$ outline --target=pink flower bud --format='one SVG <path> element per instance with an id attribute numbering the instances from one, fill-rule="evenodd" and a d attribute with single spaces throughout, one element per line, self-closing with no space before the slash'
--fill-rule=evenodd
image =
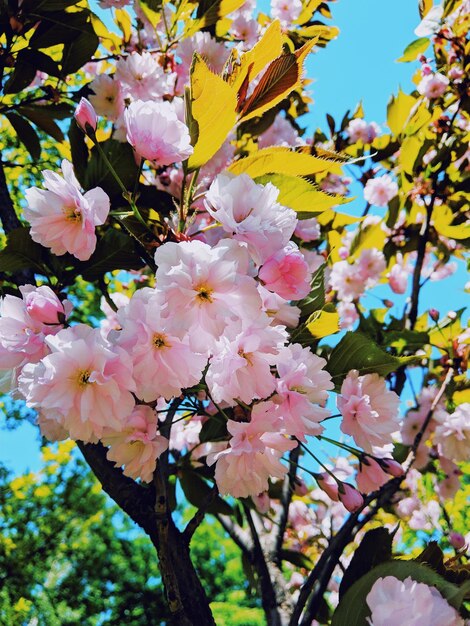
<path id="1" fill-rule="evenodd" d="M 338 501 L 339 497 L 338 490 L 338 486 L 337 482 L 333 479 L 331 475 L 325 472 L 315 476 L 319 487 L 334 501 Z"/>
<path id="2" fill-rule="evenodd" d="M 352 486 L 347 483 L 341 483 L 338 489 L 338 495 L 339 499 L 348 511 L 354 512 L 360 509 L 364 505 L 364 500 L 362 496 L 358 490 Z"/>
<path id="3" fill-rule="evenodd" d="M 400 477 L 404 475 L 404 470 L 400 463 L 399 463 L 393 459 L 376 459 L 381 466 L 383 470 L 392 476 L 396 477 Z"/>
<path id="4" fill-rule="evenodd" d="M 426 63 L 422 65 L 422 72 L 423 76 L 430 75 L 432 72 L 432 68 Z"/>
<path id="5" fill-rule="evenodd" d="M 74 116 L 77 123 L 80 127 L 87 135 L 91 133 L 95 134 L 97 123 L 97 116 L 95 111 L 91 103 L 86 99 L 82 97 L 76 110 L 75 111 Z"/>
<path id="6" fill-rule="evenodd" d="M 460 550 L 465 547 L 466 543 L 465 538 L 462 534 L 452 531 L 449 534 L 449 541 L 452 546 L 455 550 Z"/>
<path id="7" fill-rule="evenodd" d="M 437 322 L 439 319 L 439 313 L 435 308 L 431 308 L 428 313 L 429 313 L 430 318 L 435 322 Z"/>
<path id="8" fill-rule="evenodd" d="M 309 490 L 304 480 L 298 477 L 296 477 L 294 485 L 294 491 L 295 495 L 300 496 L 306 496 Z"/>

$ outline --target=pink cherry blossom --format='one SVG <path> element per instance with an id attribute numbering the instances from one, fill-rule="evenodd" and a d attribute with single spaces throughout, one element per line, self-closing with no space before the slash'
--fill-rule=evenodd
<path id="1" fill-rule="evenodd" d="M 67 300 L 61 302 L 55 293 L 47 286 L 35 287 L 31 285 L 20 286 L 21 298 L 11 295 L 7 295 L 0 300 L 0 370 L 8 370 L 28 363 L 34 363 L 38 361 L 50 351 L 45 341 L 46 336 L 60 332 L 72 308 L 71 303 Z"/>
<path id="2" fill-rule="evenodd" d="M 387 276 L 389 283 L 390 287 L 394 293 L 401 294 L 405 293 L 407 289 L 408 279 L 409 273 L 407 267 L 404 262 L 402 253 L 397 253 L 396 262 L 391 268 Z"/>
<path id="3" fill-rule="evenodd" d="M 137 397 L 146 402 L 151 402 L 161 396 L 167 399 L 180 394 L 183 388 L 190 387 L 198 383 L 207 362 L 207 356 L 196 352 L 189 347 L 188 337 L 180 339 L 168 329 L 168 320 L 163 317 L 164 303 L 164 295 L 149 288 L 144 288 L 137 291 L 131 299 L 128 305 L 118 311 L 118 319 L 122 328 L 116 343 L 123 348 L 132 360 Z"/>
<path id="4" fill-rule="evenodd" d="M 259 148 L 265 148 L 271 146 L 297 146 L 303 143 L 296 130 L 288 120 L 279 112 L 274 121 L 268 129 L 259 135 L 258 142 Z"/>
<path id="5" fill-rule="evenodd" d="M 144 482 L 151 482 L 158 458 L 168 447 L 168 440 L 157 433 L 157 419 L 155 411 L 146 405 L 137 405 L 125 421 L 121 430 L 117 431 L 105 429 L 101 442 L 108 447 L 107 458 L 115 463 L 115 466 L 124 466 L 123 474 L 135 479 L 139 478 Z"/>
<path id="6" fill-rule="evenodd" d="M 271 13 L 273 17 L 279 19 L 282 26 L 287 28 L 291 26 L 294 21 L 299 17 L 302 10 L 302 4 L 301 0 L 271 0 Z"/>
<path id="7" fill-rule="evenodd" d="M 273 399 L 278 405 L 279 413 L 282 417 L 282 427 L 286 433 L 297 437 L 305 441 L 305 435 L 313 435 L 320 434 L 323 429 L 320 424 L 331 412 L 324 407 L 328 398 L 328 393 L 334 386 L 331 380 L 331 375 L 323 369 L 327 362 L 322 358 L 315 355 L 307 348 L 303 348 L 300 344 L 292 344 L 280 350 L 277 362 L 277 369 L 279 377 L 276 383 L 276 395 Z"/>
<path id="8" fill-rule="evenodd" d="M 99 0 L 99 4 L 102 9 L 111 8 L 121 8 L 126 6 L 130 4 L 132 0 Z"/>
<path id="9" fill-rule="evenodd" d="M 354 264 L 354 267 L 364 281 L 366 288 L 371 288 L 379 281 L 381 274 L 386 270 L 386 261 L 383 252 L 374 248 L 367 248 L 362 250 L 357 260 Z"/>
<path id="10" fill-rule="evenodd" d="M 437 444 L 440 454 L 452 461 L 466 461 L 470 453 L 470 403 L 463 403 L 458 406 L 453 413 L 449 415 L 438 412 L 434 414 L 434 418 L 438 424 L 435 430 L 434 443 Z"/>
<path id="11" fill-rule="evenodd" d="M 88 260 L 96 248 L 96 240 L 95 227 L 104 223 L 108 215 L 110 203 L 107 195 L 99 186 L 82 194 L 77 180 L 73 172 L 72 164 L 65 160 L 62 163 L 63 177 L 49 170 L 43 172 L 46 190 L 34 187 L 26 190 L 25 194 L 28 206 L 24 210 L 25 217 L 31 225 L 30 235 L 32 239 L 45 247 L 49 247 L 54 254 L 62 255 L 68 252 L 82 261 Z"/>
<path id="12" fill-rule="evenodd" d="M 150 161 L 155 166 L 168 165 L 181 162 L 188 158 L 193 153 L 188 128 L 184 123 L 178 120 L 177 115 L 171 103 L 167 102 L 158 102 L 137 100 L 129 105 L 125 111 L 124 116 L 127 132 L 127 139 L 134 149 L 137 155 Z"/>
<path id="13" fill-rule="evenodd" d="M 104 428 L 121 429 L 123 422 L 130 414 L 134 406 L 134 399 L 131 392 L 135 391 L 129 358 L 124 351 L 112 347 L 101 335 L 99 329 L 93 329 L 83 324 L 77 325 L 60 331 L 55 335 L 49 335 L 46 340 L 51 352 L 38 363 L 25 365 L 19 378 L 18 386 L 28 406 L 44 412 L 45 417 L 58 420 L 68 431 L 71 438 L 86 441 L 95 441 L 102 436 Z"/>
<path id="14" fill-rule="evenodd" d="M 391 576 L 387 576 L 376 580 L 366 598 L 367 604 L 371 612 L 369 623 L 373 626 L 413 626 L 464 626 L 464 622 L 455 609 L 449 605 L 436 588 L 414 581 L 410 576 L 403 581 Z"/>
<path id="15" fill-rule="evenodd" d="M 337 310 L 340 316 L 340 326 L 342 330 L 349 330 L 353 327 L 355 323 L 359 318 L 359 314 L 353 302 L 344 301 L 346 302 L 339 302 L 337 306 Z"/>
<path id="16" fill-rule="evenodd" d="M 319 239 L 321 235 L 321 231 L 320 226 L 317 219 L 314 217 L 309 219 L 299 220 L 293 234 L 304 242 L 315 241 Z"/>
<path id="17" fill-rule="evenodd" d="M 360 118 L 355 118 L 350 121 L 346 129 L 346 132 L 349 138 L 350 143 L 355 143 L 360 140 L 365 144 L 370 144 L 380 133 L 380 127 L 374 122 L 369 123 Z"/>
<path id="18" fill-rule="evenodd" d="M 124 98 L 130 98 L 135 101 L 152 101 L 156 104 L 165 95 L 173 92 L 173 87 L 175 76 L 170 74 L 165 73 L 156 56 L 145 51 L 140 54 L 136 52 L 133 52 L 124 57 L 120 58 L 116 65 L 116 70 L 114 79 L 120 83 Z"/>
<path id="19" fill-rule="evenodd" d="M 184 39 L 179 43 L 175 49 L 175 55 L 179 61 L 176 67 L 177 78 L 177 93 L 180 94 L 184 93 L 184 86 L 188 84 L 190 66 L 193 60 L 193 55 L 196 51 L 203 57 L 205 62 L 214 73 L 221 73 L 230 53 L 229 49 L 210 35 L 210 33 L 199 31 L 192 36 Z"/>
<path id="20" fill-rule="evenodd" d="M 341 431 L 354 437 L 356 444 L 366 451 L 373 453 L 372 447 L 386 444 L 391 441 L 391 435 L 399 429 L 398 416 L 399 399 L 396 393 L 387 389 L 384 379 L 375 374 L 367 374 L 360 377 L 357 370 L 351 370 L 343 382 L 340 394 L 337 399 L 337 406 L 343 417 Z"/>
<path id="21" fill-rule="evenodd" d="M 231 234 L 234 239 L 246 243 L 253 258 L 257 264 L 261 264 L 270 256 L 284 247 L 290 239 L 297 224 L 296 212 L 281 205 L 277 201 L 279 190 L 270 183 L 264 185 L 256 183 L 247 175 L 234 176 L 230 174 L 220 174 L 214 181 L 206 195 L 205 206 L 209 214 L 221 224 L 225 231 Z"/>
<path id="22" fill-rule="evenodd" d="M 267 289 L 260 284 L 258 284 L 258 291 L 262 299 L 262 309 L 271 319 L 271 325 L 275 325 L 282 324 L 289 328 L 296 328 L 299 322 L 300 312 L 299 307 L 289 304 L 289 302 L 280 296 L 267 290 Z"/>
<path id="23" fill-rule="evenodd" d="M 324 191 L 330 193 L 342 195 L 346 195 L 349 191 L 348 185 L 352 182 L 352 179 L 335 174 L 330 173 L 320 182 L 320 188 Z"/>
<path id="24" fill-rule="evenodd" d="M 445 92 L 450 81 L 446 76 L 440 73 L 433 74 L 424 75 L 417 88 L 419 93 L 429 99 L 435 99 L 441 97 Z"/>
<path id="25" fill-rule="evenodd" d="M 90 101 L 98 115 L 106 117 L 111 121 L 115 121 L 120 118 L 124 111 L 124 99 L 120 82 L 105 74 L 101 74 L 90 83 L 90 88 L 94 93 L 89 96 Z"/>
<path id="26" fill-rule="evenodd" d="M 289 242 L 284 248 L 268 258 L 263 264 L 259 271 L 258 275 L 266 288 L 276 293 L 287 300 L 299 300 L 307 296 L 310 291 L 310 285 L 311 275 L 307 264 L 302 253 L 293 242 Z"/>
<path id="27" fill-rule="evenodd" d="M 370 179 L 367 182 L 364 189 L 364 197 L 366 201 L 375 206 L 382 207 L 387 206 L 389 201 L 397 195 L 398 191 L 398 185 L 388 173 L 382 176 Z"/>
<path id="28" fill-rule="evenodd" d="M 208 456 L 208 464 L 212 465 L 216 461 L 215 479 L 221 493 L 239 497 L 255 496 L 267 490 L 269 477 L 282 479 L 287 471 L 287 467 L 279 461 L 282 454 L 295 447 L 297 443 L 276 431 L 279 419 L 276 415 L 275 406 L 271 401 L 257 403 L 252 410 L 250 422 L 236 422 L 228 419 L 227 428 L 232 437 L 227 448 L 222 451 Z"/>
<path id="29" fill-rule="evenodd" d="M 229 405 L 234 405 L 238 399 L 248 404 L 254 399 L 262 399 L 270 395 L 275 390 L 275 380 L 269 368 L 276 362 L 276 358 L 287 337 L 285 330 L 279 326 L 275 327 L 269 325 L 270 320 L 267 316 L 258 318 L 257 322 L 245 328 L 241 328 L 239 323 L 235 323 L 227 327 L 214 348 L 214 353 L 205 377 L 211 396 L 215 403 L 225 402 Z"/>
<path id="30" fill-rule="evenodd" d="M 366 281 L 363 275 L 358 271 L 356 266 L 351 264 L 346 261 L 338 261 L 333 265 L 330 277 L 330 282 L 331 286 L 337 293 L 339 299 L 349 301 L 358 299 L 362 296 L 366 288 Z"/>
<path id="31" fill-rule="evenodd" d="M 169 320 L 170 327 L 174 333 L 181 338 L 189 332 L 189 341 L 192 349 L 202 352 L 207 351 L 222 334 L 229 322 L 243 319 L 249 322 L 254 320 L 260 315 L 261 301 L 254 279 L 247 275 L 249 267 L 249 258 L 246 248 L 232 240 L 223 240 L 213 247 L 196 240 L 178 243 L 169 242 L 160 247 L 155 254 L 155 260 L 158 267 L 156 274 L 157 285 L 165 294 L 166 307 L 165 314 Z"/>

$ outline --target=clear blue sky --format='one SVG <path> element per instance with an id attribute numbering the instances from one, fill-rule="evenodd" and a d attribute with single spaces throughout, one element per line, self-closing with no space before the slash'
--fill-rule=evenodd
<path id="1" fill-rule="evenodd" d="M 327 112 L 340 119 L 348 108 L 353 110 L 357 103 L 362 100 L 367 119 L 383 124 L 386 117 L 386 105 L 391 93 L 397 91 L 400 84 L 405 90 L 411 88 L 411 76 L 414 68 L 409 64 L 395 63 L 406 46 L 415 38 L 413 31 L 419 21 L 417 0 L 396 0 L 392 3 L 375 0 L 341 0 L 331 3 L 333 15 L 332 23 L 340 28 L 340 37 L 311 57 L 307 64 L 307 76 L 316 80 L 311 87 L 315 102 L 308 117 L 303 120 L 309 130 L 320 127 L 326 130 L 325 116 Z M 13 432 L 0 431 L 0 460 L 16 472 L 22 472 L 26 469 L 37 469 L 40 463 L 37 439 L 37 429 L 27 424 Z M 468 303 L 468 296 L 461 290 L 465 280 L 462 269 L 458 275 L 438 284 L 428 283 L 424 294 L 423 309 L 432 305 L 444 312 L 451 307 L 456 309 Z M 382 297 L 391 298 L 391 293 L 387 286 L 379 287 Z M 269 12 L 269 2 L 262 0 L 258 3 L 262 11 Z M 453 296 L 440 306 L 443 291 Z M 381 305 L 376 301 L 375 306 Z"/>

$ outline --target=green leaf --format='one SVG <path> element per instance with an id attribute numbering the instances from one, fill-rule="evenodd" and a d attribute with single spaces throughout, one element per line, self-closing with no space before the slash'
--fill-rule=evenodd
<path id="1" fill-rule="evenodd" d="M 325 292 L 324 281 L 325 265 L 323 265 L 315 271 L 312 277 L 311 284 L 311 290 L 308 296 L 302 300 L 298 301 L 296 304 L 301 310 L 300 321 L 302 322 L 308 319 L 314 312 L 322 309 L 325 304 Z"/>
<path id="2" fill-rule="evenodd" d="M 427 332 L 419 331 L 415 331 L 407 329 L 396 331 L 388 331 L 384 334 L 385 344 L 386 346 L 396 348 L 398 355 L 402 355 L 404 351 L 410 352 L 414 353 L 422 348 L 430 342 L 429 334 Z"/>
<path id="3" fill-rule="evenodd" d="M 210 492 L 211 488 L 207 482 L 203 479 L 193 470 L 180 470 L 179 477 L 181 486 L 186 497 L 189 502 L 198 508 L 204 503 Z M 232 507 L 224 500 L 220 496 L 216 496 L 207 510 L 209 513 L 216 514 L 233 515 Z"/>
<path id="4" fill-rule="evenodd" d="M 87 23 L 84 31 L 75 39 L 72 42 L 65 45 L 63 51 L 62 64 L 62 73 L 63 77 L 76 72 L 92 58 L 99 45 L 99 39 L 93 29 L 91 23 Z"/>
<path id="5" fill-rule="evenodd" d="M 227 428 L 225 420 L 219 419 L 215 417 L 209 417 L 202 427 L 199 436 L 200 442 L 202 443 L 219 440 L 226 438 L 228 434 Z"/>
<path id="6" fill-rule="evenodd" d="M 364 536 L 359 546 L 355 551 L 352 559 L 342 579 L 339 590 L 339 594 L 340 602 L 344 595 L 352 585 L 374 567 L 392 558 L 392 546 L 393 534 L 389 533 L 387 529 L 380 527 L 368 531 Z"/>
<path id="7" fill-rule="evenodd" d="M 447 581 L 427 566 L 413 561 L 402 561 L 394 560 L 377 566 L 350 587 L 340 602 L 332 618 L 331 626 L 368 626 L 371 613 L 366 601 L 367 596 L 374 583 L 381 577 L 392 576 L 402 581 L 409 577 L 414 580 L 437 588 L 441 594 L 454 608 L 459 609 L 462 600 L 459 587 Z"/>
<path id="8" fill-rule="evenodd" d="M 106 141 L 99 144 L 101 148 L 124 185 L 128 189 L 132 189 L 138 172 L 138 167 L 135 161 L 133 151 L 130 145 L 122 143 L 112 139 Z M 111 198 L 121 193 L 120 187 L 111 173 L 108 166 L 95 145 L 91 152 L 91 159 L 86 167 L 86 171 L 84 177 L 84 189 L 90 189 L 100 185 Z"/>
<path id="9" fill-rule="evenodd" d="M 59 77 L 60 73 L 58 65 L 49 55 L 37 50 L 26 49 L 21 51 L 21 58 L 24 63 L 28 63 L 34 70 L 34 72 L 41 71 L 46 73 L 52 76 Z"/>
<path id="10" fill-rule="evenodd" d="M 332 351 L 326 368 L 332 376 L 335 387 L 339 388 L 346 375 L 353 369 L 358 370 L 359 375 L 374 373 L 384 376 L 396 370 L 401 366 L 420 362 L 421 357 L 396 357 L 384 351 L 371 339 L 357 331 L 347 333 Z"/>
<path id="11" fill-rule="evenodd" d="M 39 49 L 72 42 L 84 32 L 88 30 L 87 23 L 91 14 L 89 10 L 84 10 L 71 13 L 63 11 L 52 12 L 47 14 L 36 29 L 29 42 L 32 48 Z"/>
<path id="12" fill-rule="evenodd" d="M 28 121 L 15 113 L 7 113 L 6 116 L 14 129 L 18 137 L 35 161 L 40 158 L 41 150 L 41 145 L 37 133 Z"/>
<path id="13" fill-rule="evenodd" d="M 74 271 L 82 274 L 84 279 L 90 282 L 102 277 L 106 273 L 115 270 L 124 270 L 137 269 L 141 268 L 144 264 L 137 252 L 135 248 L 134 241 L 126 234 L 116 229 L 109 229 L 104 236 L 98 243 L 95 251 L 88 261 L 77 265 Z"/>
<path id="14" fill-rule="evenodd" d="M 34 79 L 36 75 L 36 69 L 30 63 L 23 59 L 24 56 L 23 51 L 19 51 L 13 72 L 9 73 L 8 78 L 3 88 L 3 94 L 13 94 L 22 91 L 28 87 Z"/>
<path id="15" fill-rule="evenodd" d="M 29 233 L 29 228 L 20 227 L 13 230 L 8 234 L 7 243 L 4 249 L 0 253 L 0 272 L 14 273 L 25 269 L 44 270 L 41 262 L 44 251 L 43 247 L 32 240 Z"/>
<path id="16" fill-rule="evenodd" d="M 416 40 L 412 42 L 406 47 L 402 56 L 396 61 L 401 62 L 408 62 L 415 61 L 419 55 L 423 53 L 427 49 L 430 44 L 430 38 L 424 37 Z"/>
<path id="17" fill-rule="evenodd" d="M 53 119 L 50 108 L 35 106 L 20 106 L 17 111 L 27 118 L 43 131 L 59 142 L 64 142 L 64 136 L 62 131 L 58 125 Z"/>

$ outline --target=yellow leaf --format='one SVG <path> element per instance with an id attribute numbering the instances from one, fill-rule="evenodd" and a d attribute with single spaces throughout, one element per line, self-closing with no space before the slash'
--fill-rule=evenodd
<path id="1" fill-rule="evenodd" d="M 416 102 L 416 98 L 406 94 L 400 89 L 397 96 L 392 96 L 387 106 L 387 123 L 393 134 L 397 135 L 401 133 L 404 129 L 405 124 L 410 114 L 412 108 Z"/>
<path id="2" fill-rule="evenodd" d="M 338 231 L 332 228 L 326 232 L 328 244 L 329 259 L 333 264 L 341 260 L 339 253 L 339 251 L 342 246 L 342 236 Z"/>
<path id="3" fill-rule="evenodd" d="M 131 37 L 131 26 L 132 26 L 130 14 L 126 11 L 122 9 L 115 9 L 114 18 L 115 22 L 122 32 L 123 36 L 124 42 L 128 42 Z"/>
<path id="4" fill-rule="evenodd" d="M 204 14 L 201 18 L 189 21 L 189 28 L 185 31 L 184 36 L 188 37 L 192 35 L 196 32 L 202 29 L 217 23 L 222 18 L 236 10 L 244 4 L 246 0 L 216 0 L 208 10 Z"/>
<path id="5" fill-rule="evenodd" d="M 430 122 L 432 118 L 431 114 L 428 110 L 428 106 L 424 100 L 416 107 L 413 107 L 410 113 L 410 117 L 406 124 L 405 128 L 405 132 L 407 136 L 412 136 L 416 134 L 422 127 L 426 125 Z"/>
<path id="6" fill-rule="evenodd" d="M 265 184 L 270 182 L 281 191 L 278 198 L 279 203 L 292 209 L 299 213 L 309 213 L 313 215 L 319 214 L 334 206 L 349 201 L 343 196 L 333 194 L 329 194 L 321 190 L 319 187 L 300 177 L 280 174 L 272 174 L 256 178 L 257 183 Z"/>
<path id="7" fill-rule="evenodd" d="M 371 249 L 383 250 L 386 239 L 386 233 L 381 227 L 381 223 L 375 224 L 361 228 L 357 231 L 351 244 L 349 257 L 347 258 L 351 261 L 355 260 L 360 254 L 362 250 Z"/>
<path id="8" fill-rule="evenodd" d="M 403 140 L 399 155 L 400 170 L 404 174 L 412 174 L 414 170 L 414 166 L 419 153 L 423 144 L 423 140 L 416 136 L 409 136 Z"/>
<path id="9" fill-rule="evenodd" d="M 253 48 L 245 53 L 241 56 L 239 65 L 236 65 L 232 73 L 228 79 L 228 83 L 238 92 L 246 80 L 254 79 L 269 63 L 281 55 L 282 51 L 282 34 L 279 20 L 275 20 L 269 26 L 262 37 Z"/>
<path id="10" fill-rule="evenodd" d="M 310 333 L 316 338 L 322 338 L 339 332 L 340 328 L 339 324 L 340 322 L 339 315 L 336 311 L 332 312 L 324 310 L 319 311 L 315 311 L 307 322 L 307 327 Z"/>
<path id="11" fill-rule="evenodd" d="M 460 390 L 454 392 L 453 396 L 453 400 L 456 405 L 460 405 L 461 404 L 470 402 L 470 388 L 466 389 Z"/>
<path id="12" fill-rule="evenodd" d="M 318 25 L 306 26 L 308 27 L 301 28 L 297 31 L 299 36 L 307 38 L 313 37 L 317 37 L 319 42 L 325 42 L 334 39 L 338 36 L 340 32 L 339 28 L 334 26 Z"/>
<path id="13" fill-rule="evenodd" d="M 119 50 L 122 44 L 122 40 L 120 36 L 110 31 L 100 19 L 93 13 L 91 13 L 91 20 L 93 28 L 96 34 L 100 39 L 100 41 L 104 48 L 110 52 L 115 52 Z"/>
<path id="14" fill-rule="evenodd" d="M 39 498 L 47 497 L 52 494 L 50 487 L 44 484 L 39 486 L 34 490 L 34 495 Z"/>
<path id="15" fill-rule="evenodd" d="M 195 53 L 191 71 L 190 109 L 192 118 L 190 127 L 191 135 L 195 137 L 194 151 L 188 162 L 189 169 L 194 170 L 205 164 L 219 149 L 236 122 L 236 112 L 237 100 L 236 93 L 222 78 L 210 70 L 201 56 Z M 191 127 L 194 120 L 195 128 Z"/>
<path id="16" fill-rule="evenodd" d="M 298 18 L 293 23 L 301 25 L 309 21 L 313 14 L 324 0 L 308 0 L 302 4 L 304 4 L 303 8 Z"/>
<path id="17" fill-rule="evenodd" d="M 455 216 L 450 208 L 444 204 L 435 208 L 433 215 L 434 227 L 440 235 L 454 239 L 461 240 L 470 238 L 470 220 L 460 224 L 452 224 Z"/>
<path id="18" fill-rule="evenodd" d="M 330 209 L 324 212 L 318 216 L 317 220 L 319 224 L 324 226 L 331 223 L 331 228 L 336 229 L 362 221 L 363 218 L 359 217 L 355 217 L 350 215 L 334 211 Z"/>
<path id="19" fill-rule="evenodd" d="M 325 157 L 312 156 L 311 154 L 305 152 L 293 150 L 286 147 L 270 147 L 261 150 L 245 158 L 239 160 L 231 164 L 228 169 L 235 174 L 247 173 L 253 178 L 270 173 L 286 174 L 296 176 L 306 176 L 322 172 L 330 171 L 338 167 L 338 163 L 336 159 Z"/>

